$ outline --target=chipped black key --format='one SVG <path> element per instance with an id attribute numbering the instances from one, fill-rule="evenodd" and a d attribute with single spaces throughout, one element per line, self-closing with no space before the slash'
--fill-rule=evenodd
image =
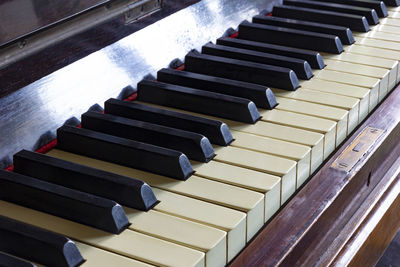
<path id="1" fill-rule="evenodd" d="M 150 186 L 142 181 L 93 168 L 33 152 L 23 150 L 14 155 L 13 159 L 15 172 L 66 187 L 102 197 L 115 201 L 123 205 L 140 210 L 146 211 L 152 208 L 158 202 Z"/>
<path id="2" fill-rule="evenodd" d="M 240 97 L 248 99 L 254 102 L 258 107 L 266 109 L 273 109 L 277 104 L 274 94 L 269 88 L 261 85 L 234 80 L 217 77 L 195 73 L 170 69 L 161 69 L 157 74 L 157 81 L 195 88 L 218 93 Z"/>
<path id="3" fill-rule="evenodd" d="M 272 14 L 274 16 L 288 18 L 293 19 L 306 20 L 310 21 L 343 26 L 347 27 L 354 31 L 364 32 L 368 32 L 370 29 L 367 19 L 363 16 L 336 12 L 307 8 L 291 6 L 283 5 L 278 6 L 274 6 Z"/>
<path id="4" fill-rule="evenodd" d="M 311 67 L 306 60 L 299 59 L 283 56 L 267 53 L 232 47 L 208 43 L 202 47 L 202 53 L 205 54 L 236 59 L 254 62 L 264 64 L 283 67 L 291 69 L 295 72 L 299 79 L 310 80 L 313 76 Z"/>
<path id="5" fill-rule="evenodd" d="M 330 2 L 349 5 L 363 7 L 374 9 L 377 13 L 379 17 L 387 17 L 388 15 L 387 9 L 385 4 L 383 1 L 367 0 L 317 0 L 315 1 Z"/>
<path id="6" fill-rule="evenodd" d="M 344 13 L 358 15 L 366 17 L 367 20 L 370 25 L 375 25 L 379 23 L 379 18 L 375 10 L 370 8 L 341 4 L 325 2 L 314 1 L 304 0 L 300 1 L 296 0 L 285 0 L 282 2 L 286 5 L 289 5 L 308 8 L 316 9 L 320 10 L 333 11 L 341 13 Z"/>
<path id="7" fill-rule="evenodd" d="M 113 201 L 75 190 L 16 173 L 0 170 L 0 199 L 44 212 L 73 221 L 94 227 L 111 233 L 118 234 L 129 226 L 129 221 L 123 209 L 120 205 Z"/>
<path id="8" fill-rule="evenodd" d="M 260 119 L 260 115 L 255 104 L 251 100 L 201 90 L 158 82 L 144 80 L 138 83 L 138 100 L 159 105 L 167 106 L 181 109 L 229 119 L 247 123 L 254 123 Z"/>
<path id="9" fill-rule="evenodd" d="M 213 148 L 211 144 L 207 138 L 201 134 L 195 133 L 142 121 L 121 117 L 109 114 L 103 114 L 96 112 L 87 112 L 82 115 L 82 127 L 88 129 L 120 137 L 142 142 L 179 151 L 183 152 L 190 159 L 202 162 L 208 162 L 215 156 Z"/>
<path id="10" fill-rule="evenodd" d="M 110 99 L 105 102 L 105 113 L 133 119 L 135 119 L 179 129 L 186 131 L 196 132 L 205 136 L 214 144 L 225 146 L 229 144 L 234 140 L 227 125 L 221 121 L 209 119 L 159 108 L 134 102 L 130 102 L 114 99 Z"/>
<path id="11" fill-rule="evenodd" d="M 30 262 L 23 260 L 19 258 L 14 257 L 10 255 L 0 252 L 0 266 L 3 267 L 36 267 L 36 265 Z M 6 242 L 3 240 L 1 240 L 0 243 L 2 242 Z"/>
<path id="12" fill-rule="evenodd" d="M 303 49 L 284 46 L 265 43 L 233 38 L 226 37 L 222 37 L 217 40 L 217 44 L 234 47 L 253 50 L 256 51 L 275 54 L 285 56 L 303 59 L 307 61 L 313 69 L 323 69 L 325 66 L 322 56 L 318 52 L 309 50 L 303 50 Z"/>
<path id="13" fill-rule="evenodd" d="M 341 41 L 338 36 L 313 32 L 268 25 L 255 24 L 244 21 L 239 26 L 239 33 L 238 38 L 253 41 L 269 43 L 288 46 L 310 50 L 326 52 L 336 54 L 343 52 L 343 47 Z"/>
<path id="14" fill-rule="evenodd" d="M 67 151 L 111 162 L 122 165 L 139 169 L 174 178 L 181 180 L 185 180 L 191 176 L 194 172 L 187 156 L 181 152 L 123 138 L 118 137 L 89 130 L 67 126 L 63 126 L 57 130 L 57 148 Z"/>
<path id="15" fill-rule="evenodd" d="M 267 16 L 258 15 L 258 16 L 253 17 L 252 22 L 260 24 L 277 26 L 315 32 L 329 34 L 338 36 L 343 44 L 350 45 L 354 43 L 354 38 L 352 33 L 350 29 L 346 27 L 319 23 L 308 21 L 292 19 L 283 18 L 279 17 Z"/>
<path id="16" fill-rule="evenodd" d="M 60 235 L 28 224 L 30 222 L 24 223 L 2 216 L 0 216 L 0 251 L 47 266 L 74 267 L 78 266 L 84 262 L 84 260 L 74 242 L 73 242 L 68 238 Z"/>
<path id="17" fill-rule="evenodd" d="M 288 90 L 296 90 L 299 86 L 299 81 L 294 71 L 287 68 L 240 60 L 208 55 L 201 54 L 196 51 L 192 51 L 185 56 L 185 70 L 198 73 L 247 82 Z"/>

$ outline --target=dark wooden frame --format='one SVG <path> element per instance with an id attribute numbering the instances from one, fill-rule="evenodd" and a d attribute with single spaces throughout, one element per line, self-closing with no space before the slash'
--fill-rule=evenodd
<path id="1" fill-rule="evenodd" d="M 374 265 L 379 259 L 387 245 L 396 233 L 399 226 L 400 210 L 398 192 L 394 198 L 389 196 L 394 194 L 400 185 L 398 177 L 400 146 L 399 138 L 400 134 L 400 87 L 392 92 L 388 97 L 358 129 L 347 140 L 314 176 L 277 215 L 232 262 L 230 266 L 296 266 L 300 265 L 309 266 L 321 266 L 349 264 L 356 265 L 361 264 Z M 348 174 L 329 167 L 360 133 L 367 126 L 383 129 L 386 131 Z M 360 242 L 366 234 L 368 238 L 364 242 Z M 376 216 L 380 216 L 380 220 L 376 221 Z M 388 208 L 382 210 L 382 206 Z"/>

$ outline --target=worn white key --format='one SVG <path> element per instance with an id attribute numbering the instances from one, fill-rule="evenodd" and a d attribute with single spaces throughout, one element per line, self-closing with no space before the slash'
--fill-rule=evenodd
<path id="1" fill-rule="evenodd" d="M 400 27 L 400 20 L 393 18 L 387 18 L 389 17 L 380 19 L 380 23 L 386 25 L 388 25 Z"/>
<path id="2" fill-rule="evenodd" d="M 273 90 L 277 97 L 287 98 L 309 102 L 317 104 L 326 105 L 347 110 L 349 112 L 348 117 L 348 123 L 347 132 L 351 132 L 358 124 L 359 120 L 359 113 L 360 103 L 359 99 L 350 97 L 317 91 L 313 90 L 309 90 L 305 88 L 301 88 L 295 91 L 290 91 L 274 89 Z"/>
<path id="3" fill-rule="evenodd" d="M 324 160 L 335 150 L 336 146 L 336 122 L 329 120 L 323 119 L 301 114 L 279 110 L 274 110 L 267 111 L 261 111 L 262 118 L 261 119 L 266 122 L 271 122 L 287 126 L 295 127 L 301 129 L 312 131 L 319 133 L 324 134 Z"/>
<path id="4" fill-rule="evenodd" d="M 380 83 L 379 79 L 363 76 L 353 74 L 334 71 L 328 70 L 323 70 L 325 71 L 317 72 L 316 74 L 316 78 L 318 79 L 335 82 L 340 83 L 362 87 L 378 92 L 378 96 L 379 95 L 379 91 Z M 375 107 L 374 105 L 373 108 Z"/>
<path id="5" fill-rule="evenodd" d="M 116 173 L 122 175 L 138 179 L 147 183 L 153 187 L 165 190 L 190 197 L 242 211 L 247 213 L 247 240 L 251 239 L 254 235 L 262 226 L 264 222 L 264 203 L 263 194 L 226 184 L 199 177 L 193 175 L 187 180 L 183 182 L 178 180 L 135 169 L 122 166 L 85 157 L 81 157 L 79 161 L 82 164 Z M 58 150 L 51 150 L 50 156 L 62 157 L 63 159 L 70 160 L 80 155 L 70 155 L 70 153 Z"/>
<path id="6" fill-rule="evenodd" d="M 251 150 L 255 151 L 274 155 L 290 159 L 296 161 L 297 174 L 296 187 L 297 188 L 309 177 L 311 173 L 310 164 L 311 159 L 310 155 L 311 149 L 307 146 L 296 144 L 274 139 L 257 135 L 236 131 L 232 131 L 232 134 L 235 140 L 232 144 L 232 146 L 245 148 Z"/>
<path id="7" fill-rule="evenodd" d="M 400 51 L 395 51 L 382 48 L 373 47 L 360 45 L 351 45 L 353 46 L 346 47 L 346 50 L 352 53 L 366 55 L 373 55 L 374 57 L 383 58 L 391 60 L 395 60 L 399 61 L 400 59 Z M 400 82 L 400 67 L 399 65 L 398 70 L 396 82 L 393 86 L 393 84 L 389 84 L 389 90 L 390 90 L 394 89 L 396 84 Z"/>
<path id="8" fill-rule="evenodd" d="M 383 32 L 379 31 L 369 31 L 371 32 L 363 33 L 353 33 L 354 36 L 362 38 L 370 38 L 380 40 L 396 42 L 400 42 L 400 36 L 399 34 Z"/>
<path id="9" fill-rule="evenodd" d="M 337 122 L 337 129 L 336 133 L 337 137 L 337 145 L 341 144 L 347 135 L 348 121 L 348 114 L 349 114 L 347 110 L 324 105 L 309 102 L 286 98 L 281 97 L 277 96 L 276 99 L 279 104 L 275 109 L 294 112 L 308 115 L 321 118 L 326 119 L 332 120 Z"/>
<path id="10" fill-rule="evenodd" d="M 308 146 L 311 148 L 311 173 L 313 173 L 323 161 L 324 149 L 324 135 L 319 133 L 304 130 L 300 129 L 277 124 L 261 121 L 260 121 L 255 124 L 247 124 L 233 121 L 225 120 L 224 122 L 233 130 L 239 131 L 272 138 L 285 141 Z"/>
<path id="11" fill-rule="evenodd" d="M 379 94 L 379 102 L 387 95 L 389 88 L 389 80 L 390 70 L 383 68 L 370 66 L 359 64 L 343 61 L 326 59 L 325 62 L 327 64 L 326 69 L 336 71 L 350 73 L 380 79 Z M 394 75 L 393 80 L 394 84 L 396 80 Z"/>
<path id="12" fill-rule="evenodd" d="M 87 244 L 144 262 L 160 266 L 205 266 L 204 257 L 204 253 L 198 251 L 127 229 L 118 235 L 112 235 L 103 231 L 41 212 L 13 204 L 4 201 L 0 201 L 0 214 L 9 218 L 20 221 L 55 232 Z"/>
<path id="13" fill-rule="evenodd" d="M 282 183 L 290 183 L 290 187 L 296 187 L 296 163 L 295 161 L 266 154 L 244 149 L 228 146 L 230 147 L 216 147 L 215 150 L 216 155 L 214 159 L 220 162 L 232 164 L 242 167 L 247 168 L 254 170 L 279 176 L 281 179 Z M 282 199 L 283 204 L 287 199 Z"/>
<path id="14" fill-rule="evenodd" d="M 224 266 L 227 262 L 227 253 L 226 232 L 215 228 L 204 225 L 152 210 L 145 212 L 132 209 L 125 207 L 125 211 L 131 224 L 129 228 L 136 231 L 161 239 L 187 247 L 201 251 L 205 253 L 205 262 L 207 267 L 211 267 Z"/>
<path id="15" fill-rule="evenodd" d="M 365 119 L 369 113 L 372 109 L 372 107 L 377 105 L 378 101 L 378 88 L 375 88 L 375 90 L 370 90 L 366 88 L 329 81 L 316 79 L 313 79 L 309 81 L 301 81 L 300 84 L 302 88 L 311 90 L 315 91 L 319 91 L 333 94 L 346 96 L 359 99 L 360 100 L 359 107 L 359 122 Z"/>
<path id="16" fill-rule="evenodd" d="M 226 183 L 256 191 L 264 194 L 265 206 L 265 221 L 269 220 L 278 210 L 281 204 L 281 194 L 283 194 L 283 198 L 288 199 L 295 191 L 295 187 L 289 183 L 285 182 L 281 184 L 281 178 L 277 176 L 236 166 L 215 161 L 211 161 L 206 164 L 199 162 L 192 162 L 192 165 L 196 172 L 196 175 L 206 178 Z"/>
<path id="17" fill-rule="evenodd" d="M 388 88 L 392 86 L 396 83 L 398 68 L 398 62 L 395 60 L 391 60 L 364 55 L 349 53 L 351 52 L 346 52 L 339 55 L 330 55 L 325 57 L 328 59 L 332 59 L 345 62 L 375 67 L 387 69 L 390 73 L 389 72 L 388 80 L 378 80 L 380 85 L 379 96 L 386 95 Z M 358 81 L 356 78 L 351 84 L 358 85 L 365 85 L 359 83 L 363 82 L 367 82 L 369 81 L 362 76 L 358 75 L 358 77 L 363 77 L 363 81 Z M 374 83 L 375 78 L 369 77 L 365 77 L 370 79 L 369 86 L 372 89 L 371 84 Z"/>
<path id="18" fill-rule="evenodd" d="M 366 38 L 354 37 L 355 40 L 358 45 L 368 46 L 373 47 L 379 48 L 396 51 L 399 52 L 400 50 L 400 44 L 399 44 L 395 42 L 380 40 L 370 38 Z"/>
<path id="19" fill-rule="evenodd" d="M 387 7 L 388 12 L 400 12 L 400 7 L 389 7 L 391 6 Z"/>
<path id="20" fill-rule="evenodd" d="M 400 12 L 390 11 L 388 11 L 388 16 L 389 18 L 400 19 Z"/>
<path id="21" fill-rule="evenodd" d="M 76 241 L 74 241 L 85 261 L 81 266 L 84 267 L 107 267 L 111 266 L 126 267 L 148 267 L 155 266 L 133 259 L 105 250 L 89 245 Z"/>
<path id="22" fill-rule="evenodd" d="M 390 33 L 397 34 L 399 30 L 399 27 L 394 26 L 386 25 L 379 23 L 381 24 L 376 25 L 372 27 L 370 26 L 371 31 L 385 32 Z"/>

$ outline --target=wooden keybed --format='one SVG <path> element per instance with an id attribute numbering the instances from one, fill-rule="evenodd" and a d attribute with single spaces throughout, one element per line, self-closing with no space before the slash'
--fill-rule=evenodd
<path id="1" fill-rule="evenodd" d="M 400 164 L 398 158 L 400 154 L 400 146 L 396 140 L 400 135 L 400 92 L 397 87 L 378 107 L 347 139 L 335 153 L 324 164 L 310 180 L 271 221 L 267 224 L 241 254 L 231 262 L 232 266 L 258 266 L 266 264 L 277 264 L 288 265 L 301 264 L 338 265 L 351 264 L 355 266 L 363 264 L 375 264 L 400 225 L 398 220 L 400 183 L 398 179 Z M 332 164 L 366 127 L 372 127 L 385 130 L 382 136 L 372 146 L 349 173 L 342 172 L 331 168 Z M 86 104 L 79 103 L 80 107 L 73 115 L 78 113 L 95 102 L 106 99 L 111 92 L 102 91 L 92 102 L 91 97 L 97 92 L 93 90 L 88 94 L 84 96 Z M 20 91 L 24 94 L 36 87 L 38 91 L 46 89 L 47 80 L 51 86 L 51 80 L 58 75 L 53 75 L 35 83 Z M 7 148 L 9 155 L 27 143 L 22 142 Z M 56 126 L 47 124 L 41 130 L 54 130 Z M 11 99 L 26 97 L 16 92 Z M 3 98 L 2 104 L 9 103 L 11 97 Z M 130 77 L 123 82 L 130 82 L 140 77 Z M 28 142 L 33 147 L 32 141 L 40 136 L 32 136 Z M 4 105 L 1 116 L 6 117 L 4 111 Z M 46 100 L 51 103 L 51 94 Z M 68 89 L 67 85 L 62 89 Z"/>

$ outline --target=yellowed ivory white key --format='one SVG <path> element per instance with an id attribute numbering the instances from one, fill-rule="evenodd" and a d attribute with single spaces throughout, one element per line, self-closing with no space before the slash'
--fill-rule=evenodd
<path id="1" fill-rule="evenodd" d="M 76 241 L 74 241 L 85 261 L 81 266 L 84 267 L 108 267 L 112 266 L 125 267 L 149 267 L 154 266 L 149 264 L 132 259 L 118 254 L 89 245 Z"/>
<path id="2" fill-rule="evenodd" d="M 322 163 L 323 159 L 323 145 L 324 135 L 318 133 L 281 125 L 272 123 L 268 123 L 260 121 L 254 124 L 249 124 L 233 121 L 228 120 L 223 118 L 219 118 L 211 116 L 168 107 L 161 107 L 166 109 L 184 113 L 206 118 L 223 121 L 228 125 L 231 130 L 235 130 L 243 132 L 246 132 L 262 136 L 270 137 L 276 139 L 305 145 L 310 146 L 312 150 L 311 157 L 311 171 L 314 172 L 318 166 Z"/>
<path id="3" fill-rule="evenodd" d="M 310 116 L 296 113 L 279 110 L 274 109 L 269 111 L 261 111 L 260 113 L 262 117 L 261 119 L 266 122 L 271 122 L 287 126 L 295 127 L 301 129 L 312 131 L 319 133 L 324 134 L 324 160 L 335 150 L 336 146 L 336 127 L 337 123 L 333 121 Z"/>
<path id="4" fill-rule="evenodd" d="M 285 98 L 277 96 L 276 99 L 279 104 L 275 109 L 294 112 L 321 118 L 336 121 L 337 123 L 337 133 L 336 131 L 337 139 L 337 146 L 345 139 L 347 135 L 348 121 L 348 117 L 349 113 L 347 110 L 324 105 L 308 102 L 293 99 Z"/>
<path id="5" fill-rule="evenodd" d="M 306 88 L 299 88 L 298 90 L 294 91 L 281 90 L 277 89 L 272 89 L 277 97 L 287 98 L 309 102 L 317 104 L 326 105 L 347 110 L 349 112 L 348 117 L 348 123 L 347 132 L 351 132 L 355 128 L 359 121 L 360 107 L 360 103 L 359 99 L 345 96 L 322 92 L 320 91 L 310 90 Z M 311 81 L 317 80 L 316 78 Z"/>
<path id="6" fill-rule="evenodd" d="M 285 141 L 308 146 L 311 148 L 311 173 L 313 173 L 323 161 L 324 149 L 324 135 L 318 133 L 282 125 L 261 121 L 260 121 L 255 124 L 247 124 L 233 121 L 225 120 L 224 122 L 233 130 L 239 131 L 272 138 Z"/>
<path id="7" fill-rule="evenodd" d="M 359 122 L 366 118 L 369 113 L 378 102 L 378 88 L 375 88 L 375 90 L 370 90 L 366 88 L 350 85 L 323 80 L 313 79 L 309 81 L 301 81 L 300 84 L 302 88 L 310 90 L 346 96 L 359 99 Z"/>
<path id="8" fill-rule="evenodd" d="M 296 183 L 296 163 L 295 161 L 266 154 L 244 149 L 228 146 L 230 147 L 215 147 L 215 151 L 216 155 L 214 160 L 225 163 L 233 164 L 241 167 L 275 175 L 281 177 L 282 183 L 290 183 L 290 187 L 295 187 Z M 282 202 L 284 202 L 288 199 L 282 199 Z"/>
<path id="9" fill-rule="evenodd" d="M 279 140 L 252 134 L 236 131 L 232 131 L 232 134 L 235 140 L 232 144 L 232 146 L 244 148 L 255 151 L 274 155 L 290 159 L 296 161 L 297 174 L 296 187 L 297 189 L 310 175 L 310 163 L 311 159 L 310 155 L 311 149 L 307 146 L 296 144 Z"/>
<path id="10" fill-rule="evenodd" d="M 379 48 L 396 51 L 399 52 L 400 50 L 400 44 L 399 44 L 395 42 L 380 40 L 370 38 L 366 38 L 354 37 L 355 40 L 358 45 L 368 46 L 373 47 Z"/>
<path id="11" fill-rule="evenodd" d="M 380 24 L 379 24 L 372 27 L 370 26 L 371 31 L 385 32 L 389 33 L 396 34 L 398 33 L 399 27 L 395 26 Z"/>
<path id="12" fill-rule="evenodd" d="M 388 18 L 400 19 L 400 12 L 388 11 Z"/>
<path id="13" fill-rule="evenodd" d="M 354 45 L 346 47 L 346 51 L 353 53 L 365 55 L 372 55 L 375 57 L 382 58 L 399 61 L 400 59 L 400 51 L 395 51 L 382 48 L 373 47 L 360 45 Z M 399 66 L 397 75 L 396 84 L 400 81 L 400 66 Z M 396 86 L 393 86 L 389 85 L 389 90 L 391 90 Z"/>
<path id="14" fill-rule="evenodd" d="M 386 25 L 388 25 L 400 27 L 400 20 L 393 18 L 387 18 L 389 17 L 380 19 L 380 23 Z"/>
<path id="15" fill-rule="evenodd" d="M 380 40 L 396 42 L 400 42 L 400 36 L 399 34 L 383 32 L 379 31 L 369 31 L 371 32 L 363 33 L 353 33 L 353 37 L 354 36 L 361 38 L 370 38 Z M 398 26 L 397 28 L 399 28 Z"/>
<path id="16" fill-rule="evenodd" d="M 388 88 L 392 86 L 396 83 L 398 68 L 398 61 L 364 55 L 349 53 L 350 52 L 345 52 L 339 55 L 329 55 L 325 58 L 330 59 L 363 65 L 387 69 L 390 73 L 389 74 L 388 80 L 381 81 L 378 79 L 380 86 L 380 95 L 386 95 Z M 374 87 L 376 82 L 375 78 L 356 75 L 351 83 L 354 85 L 359 85 L 370 88 Z M 320 73 L 322 73 L 326 70 L 321 70 Z M 362 77 L 362 81 L 361 78 L 357 79 L 357 77 Z M 364 85 L 359 83 L 364 82 Z"/>
<path id="17" fill-rule="evenodd" d="M 160 266 L 205 266 L 204 257 L 204 253 L 166 241 L 143 234 L 128 229 L 117 235 L 113 235 L 100 230 L 57 217 L 34 210 L 3 201 L 0 201 L 0 215 L 4 216 L 52 231 L 90 245 L 148 263 Z"/>
<path id="18" fill-rule="evenodd" d="M 387 95 L 389 88 L 389 78 L 390 72 L 387 68 L 383 68 L 370 66 L 359 64 L 343 61 L 326 59 L 325 62 L 327 64 L 326 69 L 336 71 L 350 73 L 380 79 L 379 102 Z M 392 81 L 393 85 L 396 81 L 396 73 L 394 78 Z"/>
<path id="19" fill-rule="evenodd" d="M 211 161 L 206 164 L 199 162 L 192 162 L 192 166 L 196 171 L 196 175 L 206 178 L 234 185 L 256 191 L 264 194 L 265 206 L 265 221 L 271 218 L 280 207 L 281 203 L 281 191 L 284 196 L 282 197 L 288 199 L 295 191 L 295 187 L 289 183 L 281 183 L 281 178 L 277 176 L 236 166 L 215 161 Z"/>
<path id="20" fill-rule="evenodd" d="M 215 228 L 204 225 L 152 210 L 145 212 L 124 207 L 125 211 L 131 224 L 129 227 L 132 230 L 187 247 L 201 251 L 205 253 L 205 262 L 207 267 L 212 267 L 224 266 L 227 262 L 227 253 L 226 232 Z"/>
<path id="21" fill-rule="evenodd" d="M 247 238 L 251 239 L 254 235 L 262 226 L 264 222 L 264 198 L 263 194 L 238 187 L 206 179 L 192 175 L 188 180 L 182 181 L 131 168 L 111 164 L 107 166 L 107 171 L 112 168 L 112 172 L 129 177 L 135 178 L 144 181 L 154 188 L 158 188 L 179 194 L 231 208 L 239 210 L 247 213 Z M 85 158 L 83 164 L 105 170 L 103 166 L 107 163 L 88 158 Z M 63 151 L 56 151 L 57 155 L 63 154 L 63 159 L 70 160 L 70 158 L 64 157 Z M 50 155 L 55 156 L 52 152 Z"/>
<path id="22" fill-rule="evenodd" d="M 400 7 L 393 7 L 387 6 L 388 13 L 389 11 L 394 12 L 400 12 Z"/>

